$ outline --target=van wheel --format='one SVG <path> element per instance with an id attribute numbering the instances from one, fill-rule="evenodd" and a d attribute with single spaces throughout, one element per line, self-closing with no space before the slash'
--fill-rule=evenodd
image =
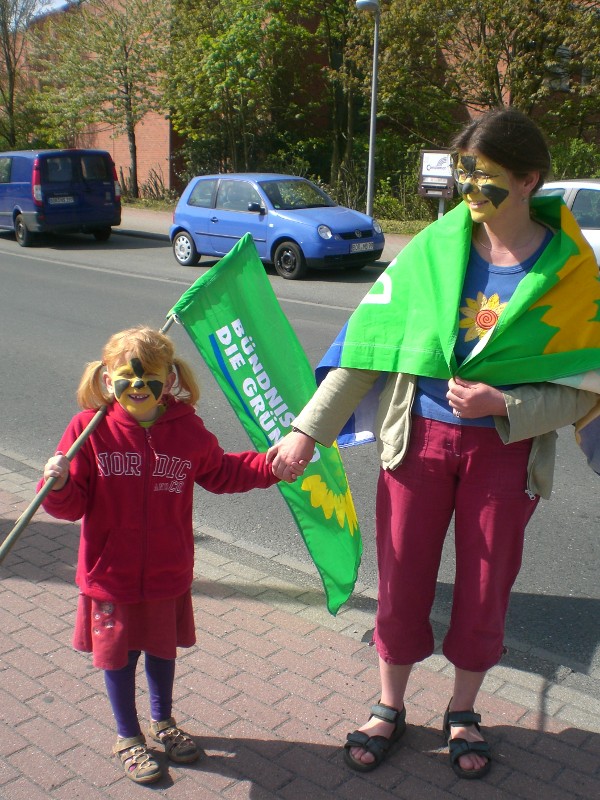
<path id="1" fill-rule="evenodd" d="M 106 241 L 110 238 L 112 231 L 111 227 L 107 227 L 93 231 L 94 238 L 98 241 Z"/>
<path id="2" fill-rule="evenodd" d="M 307 273 L 307 265 L 302 251 L 297 244 L 291 241 L 283 241 L 277 246 L 273 260 L 276 271 L 281 277 L 292 280 L 301 278 Z"/>
<path id="3" fill-rule="evenodd" d="M 14 225 L 15 229 L 15 236 L 18 244 L 23 247 L 27 247 L 32 245 L 34 236 L 27 228 L 22 216 L 20 214 L 16 216 Z"/>

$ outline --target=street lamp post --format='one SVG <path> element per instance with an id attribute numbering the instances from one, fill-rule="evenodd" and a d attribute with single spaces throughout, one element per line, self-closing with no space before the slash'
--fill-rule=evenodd
<path id="1" fill-rule="evenodd" d="M 380 11 L 379 0 L 356 0 L 355 4 L 357 8 L 374 14 L 373 66 L 372 71 L 371 98 L 369 145 L 368 160 L 366 213 L 372 217 L 373 212 L 374 186 L 375 153 L 376 133 L 377 102 L 378 80 L 378 66 L 379 32 Z"/>

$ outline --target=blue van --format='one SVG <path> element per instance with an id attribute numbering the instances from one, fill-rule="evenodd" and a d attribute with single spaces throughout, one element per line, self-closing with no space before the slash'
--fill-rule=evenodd
<path id="1" fill-rule="evenodd" d="M 112 227 L 121 224 L 121 193 L 113 160 L 107 151 L 88 149 L 53 149 L 0 152 L 0 230 L 13 230 L 19 246 L 31 246 L 37 233 L 52 232 L 61 233 L 78 232 L 91 233 L 99 242 L 110 238 Z"/>

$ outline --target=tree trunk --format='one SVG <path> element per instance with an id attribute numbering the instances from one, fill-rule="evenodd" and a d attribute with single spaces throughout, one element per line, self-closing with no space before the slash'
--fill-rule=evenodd
<path id="1" fill-rule="evenodd" d="M 137 167 L 137 147 L 135 129 L 135 124 L 133 120 L 133 115 L 131 105 L 131 97 L 128 95 L 126 105 L 126 129 L 129 148 L 131 169 L 130 180 L 130 191 L 131 197 L 135 199 L 139 198 L 138 176 Z"/>

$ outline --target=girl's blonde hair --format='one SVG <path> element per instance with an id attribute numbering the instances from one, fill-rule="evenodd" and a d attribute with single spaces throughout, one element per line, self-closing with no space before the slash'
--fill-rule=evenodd
<path id="1" fill-rule="evenodd" d="M 200 390 L 191 368 L 186 362 L 175 355 L 173 343 L 167 336 L 146 326 L 138 326 L 114 334 L 105 345 L 102 354 L 102 360 L 88 363 L 81 378 L 77 393 L 77 402 L 82 409 L 98 409 L 113 402 L 115 398 L 107 390 L 102 377 L 105 371 L 111 371 L 125 360 L 126 355 L 139 358 L 145 370 L 151 373 L 166 368 L 168 373 L 175 372 L 176 381 L 171 392 L 183 402 L 194 405 L 199 401 Z"/>

